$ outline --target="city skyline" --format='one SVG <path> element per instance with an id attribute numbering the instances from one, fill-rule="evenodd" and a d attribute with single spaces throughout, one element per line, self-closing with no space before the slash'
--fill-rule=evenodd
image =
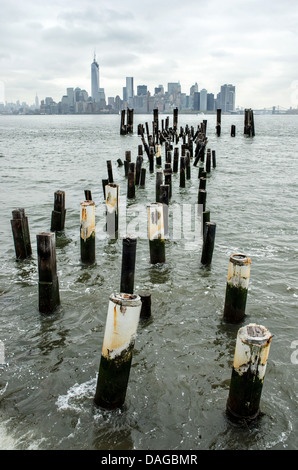
<path id="1" fill-rule="evenodd" d="M 298 81 L 296 67 L 298 53 L 296 49 L 298 5 L 288 0 L 273 3 L 266 0 L 249 0 L 245 3 L 234 0 L 204 2 L 200 0 L 188 0 L 186 5 L 176 0 L 171 3 L 153 0 L 140 8 L 135 0 L 96 3 L 91 0 L 85 2 L 62 0 L 54 0 L 49 4 L 29 0 L 17 3 L 1 0 L 0 75 L 0 92 L 5 101 L 14 102 L 20 99 L 32 104 L 37 93 L 39 97 L 51 96 L 57 101 L 68 86 L 77 86 L 90 92 L 90 51 L 96 50 L 97 59 L 100 65 L 100 86 L 104 88 L 107 96 L 121 95 L 122 77 L 134 77 L 139 84 L 146 83 L 150 90 L 159 84 L 180 81 L 186 94 L 195 81 L 201 89 L 218 90 L 223 83 L 233 83 L 237 88 L 237 99 L 236 106 L 258 108 L 277 106 L 286 107 L 298 107 Z"/>

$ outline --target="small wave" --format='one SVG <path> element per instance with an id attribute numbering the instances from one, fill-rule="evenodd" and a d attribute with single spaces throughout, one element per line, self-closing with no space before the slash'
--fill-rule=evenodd
<path id="1" fill-rule="evenodd" d="M 56 403 L 59 411 L 70 410 L 80 412 L 83 410 L 83 403 L 86 398 L 89 400 L 94 394 L 96 383 L 96 378 L 81 384 L 74 384 L 68 391 L 66 395 L 60 395 L 57 400 Z"/>

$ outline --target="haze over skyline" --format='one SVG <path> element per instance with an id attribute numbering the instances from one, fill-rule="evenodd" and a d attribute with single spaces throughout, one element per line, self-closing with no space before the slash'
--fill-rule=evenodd
<path id="1" fill-rule="evenodd" d="M 99 67 L 100 87 L 104 87 L 106 97 L 119 95 L 121 98 L 126 76 L 134 76 L 134 86 L 146 84 L 151 94 L 160 83 L 166 88 L 168 82 L 180 82 L 182 91 L 188 93 L 191 86 L 197 81 L 199 89 L 205 88 L 210 92 L 217 93 L 223 83 L 232 83 L 237 87 L 236 106 L 259 108 L 277 106 L 288 108 L 298 106 L 297 35 L 298 4 L 294 1 L 272 2 L 266 0 L 228 1 L 211 0 L 207 1 L 195 0 L 166 2 L 152 0 L 150 4 L 129 0 L 125 3 L 119 0 L 105 1 L 53 0 L 49 3 L 33 0 L 24 2 L 0 0 L 1 13 L 0 64 L 0 75 L 2 100 L 14 102 L 18 100 L 33 104 L 36 93 L 40 99 L 50 96 L 59 102 L 67 87 L 79 87 L 91 93 L 91 64 L 95 52 Z"/>

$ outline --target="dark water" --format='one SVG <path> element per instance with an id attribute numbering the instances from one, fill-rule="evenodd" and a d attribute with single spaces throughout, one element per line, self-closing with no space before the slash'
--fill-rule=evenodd
<path id="1" fill-rule="evenodd" d="M 142 216 L 148 202 L 154 201 L 155 176 L 147 172 L 145 189 L 138 188 L 135 201 L 129 202 L 128 227 L 139 231 L 134 291 L 150 290 L 152 298 L 152 316 L 149 321 L 140 321 L 124 410 L 111 411 L 95 409 L 93 403 L 109 296 L 113 292 L 119 290 L 122 249 L 121 239 L 109 241 L 102 230 L 104 204 L 101 179 L 107 177 L 106 160 L 112 160 L 115 182 L 119 183 L 122 196 L 126 194 L 124 167 L 118 168 L 116 160 L 125 158 L 125 151 L 130 150 L 135 161 L 140 140 L 136 131 L 138 123 L 152 122 L 152 116 L 135 116 L 135 134 L 128 136 L 119 136 L 120 116 L 0 116 L 1 211 L 0 339 L 5 349 L 5 365 L 0 366 L 0 449 L 139 449 L 143 450 L 298 449 L 297 426 L 298 361 L 296 355 L 298 300 L 297 192 L 298 188 L 298 116 L 269 116 L 255 116 L 256 136 L 248 139 L 243 136 L 243 116 L 222 116 L 222 137 L 215 136 L 215 116 L 207 116 L 208 147 L 216 151 L 216 165 L 207 180 L 207 207 L 217 225 L 212 265 L 209 269 L 200 266 L 202 242 L 195 229 L 182 222 L 182 235 L 166 241 L 166 264 L 151 267 Z M 237 332 L 239 327 L 251 321 L 266 326 L 273 335 L 261 400 L 262 417 L 250 427 L 238 429 L 227 420 L 225 411 Z M 54 315 L 46 317 L 38 312 L 36 233 L 49 230 L 55 190 L 66 192 L 66 225 L 64 233 L 57 235 L 56 246 L 61 305 Z M 251 273 L 245 320 L 241 325 L 226 325 L 222 319 L 229 256 L 239 250 L 251 258 Z M 79 240 L 80 206 L 85 189 L 90 189 L 96 204 L 97 229 L 95 266 L 81 266 Z M 10 223 L 12 209 L 24 207 L 29 220 L 33 257 L 23 262 L 16 262 Z M 193 220 L 198 187 L 197 168 L 192 167 L 192 176 L 185 189 L 180 189 L 178 177 L 174 177 L 172 206 L 181 209 L 182 218 Z M 179 116 L 178 126 L 197 126 L 206 116 Z M 230 138 L 230 124 L 236 124 L 236 138 Z"/>

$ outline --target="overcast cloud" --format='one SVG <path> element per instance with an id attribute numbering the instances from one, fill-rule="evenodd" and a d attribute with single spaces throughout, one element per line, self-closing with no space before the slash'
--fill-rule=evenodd
<path id="1" fill-rule="evenodd" d="M 298 41 L 298 4 L 296 0 L 224 0 L 158 0 L 143 2 L 132 0 L 80 0 L 51 0 L 47 3 L 43 0 L 0 0 L 0 77 L 4 98 L 8 101 L 20 100 L 32 105 L 36 92 L 40 100 L 50 95 L 56 101 L 60 100 L 67 87 L 79 87 L 91 93 L 90 67 L 95 49 L 100 69 L 100 86 L 105 89 L 106 97 L 119 95 L 121 99 L 126 76 L 134 76 L 135 93 L 137 85 L 146 84 L 151 94 L 160 83 L 167 89 L 167 83 L 180 81 L 182 92 L 189 94 L 190 87 L 197 81 L 199 89 L 205 88 L 216 95 L 222 84 L 230 83 L 236 86 L 236 106 L 260 108 L 273 106 L 298 107 Z"/>

